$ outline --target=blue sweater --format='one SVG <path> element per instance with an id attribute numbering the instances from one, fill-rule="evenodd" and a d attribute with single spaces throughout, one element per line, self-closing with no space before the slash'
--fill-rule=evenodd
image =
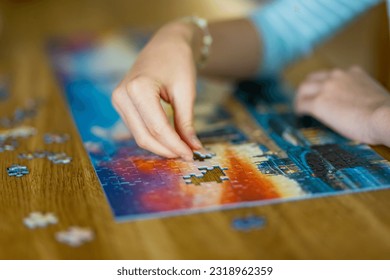
<path id="1" fill-rule="evenodd" d="M 263 41 L 263 47 L 262 62 L 258 72 L 259 75 L 276 73 L 283 69 L 286 65 L 297 59 L 309 54 L 314 47 L 330 37 L 347 23 L 360 14 L 382 1 L 380 0 L 275 0 L 251 14 L 250 18 L 256 27 Z"/>

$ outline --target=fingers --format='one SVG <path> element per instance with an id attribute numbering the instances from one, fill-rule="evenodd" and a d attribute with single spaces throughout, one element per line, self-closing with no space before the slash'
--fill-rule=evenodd
<path id="1" fill-rule="evenodd" d="M 297 94 L 304 97 L 309 98 L 313 97 L 317 94 L 318 94 L 322 86 L 322 83 L 319 82 L 307 81 L 301 84 L 298 89 Z"/>
<path id="2" fill-rule="evenodd" d="M 194 113 L 193 111 L 195 99 L 195 80 L 191 83 L 182 83 L 183 86 L 179 86 L 172 90 L 177 94 L 173 94 L 174 98 L 172 101 L 172 105 L 174 110 L 174 118 L 175 126 L 176 130 L 180 136 L 192 149 L 197 150 L 202 148 L 202 144 L 197 137 L 193 123 Z M 190 85 L 189 87 L 185 85 Z"/>
<path id="3" fill-rule="evenodd" d="M 158 155 L 169 158 L 175 158 L 178 156 L 176 154 L 161 144 L 153 138 L 145 126 L 144 122 L 125 92 L 119 92 L 117 91 L 114 95 L 113 100 L 113 104 L 128 128 L 130 129 L 137 143 L 141 148 L 146 149 Z"/>
<path id="4" fill-rule="evenodd" d="M 309 74 L 306 78 L 300 85 L 297 90 L 297 93 L 294 102 L 294 108 L 298 114 L 317 115 L 314 108 L 316 104 L 316 100 L 322 97 L 319 96 L 330 90 L 333 82 L 331 82 L 345 77 L 346 72 L 340 69 L 336 68 L 330 71 L 322 71 L 316 72 Z M 355 71 L 360 73 L 362 70 L 358 67 L 353 67 L 348 71 Z"/>
<path id="5" fill-rule="evenodd" d="M 330 74 L 329 71 L 317 71 L 319 72 L 315 72 L 308 75 L 305 80 L 308 81 L 316 81 L 321 82 L 329 78 Z"/>
<path id="6" fill-rule="evenodd" d="M 360 73 L 358 74 L 364 73 L 364 70 L 359 66 L 355 65 L 349 68 L 349 70 L 350 72 L 355 73 Z"/>
<path id="7" fill-rule="evenodd" d="M 142 121 L 152 137 L 179 157 L 183 158 L 184 160 L 191 161 L 193 157 L 192 149 L 182 140 L 170 124 L 160 102 L 160 92 L 162 89 L 152 81 L 148 80 L 139 80 L 128 85 L 127 89 L 127 93 L 136 110 L 142 118 Z M 147 146 L 147 150 L 151 150 L 151 146 Z"/>
<path id="8" fill-rule="evenodd" d="M 319 72 L 315 72 L 307 76 L 307 78 L 302 82 L 297 91 L 298 95 L 301 97 L 311 98 L 315 96 L 315 95 L 319 93 L 323 83 L 328 79 L 329 79 L 330 75 L 329 71 L 321 71 Z"/>
<path id="9" fill-rule="evenodd" d="M 315 106 L 313 106 L 315 98 L 311 98 L 304 94 L 302 94 L 302 90 L 301 92 L 298 92 L 294 100 L 294 108 L 297 114 L 300 115 L 312 115 L 313 107 Z"/>
<path id="10" fill-rule="evenodd" d="M 323 86 L 324 82 L 328 80 L 330 76 L 330 71 L 319 71 L 308 75 L 298 88 L 296 96 L 294 102 L 294 107 L 297 113 L 301 115 L 312 115 L 313 108 L 313 104 L 316 96 L 320 93 Z"/>

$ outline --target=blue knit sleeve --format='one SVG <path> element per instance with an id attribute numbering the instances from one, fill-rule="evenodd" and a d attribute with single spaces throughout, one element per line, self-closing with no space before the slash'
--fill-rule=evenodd
<path id="1" fill-rule="evenodd" d="M 367 10 L 371 7 L 381 2 L 381 0 L 274 0 L 250 15 L 250 18 L 256 27 L 262 39 L 263 45 L 263 51 L 261 64 L 258 71 L 258 75 L 274 73 L 280 72 L 286 65 L 310 53 L 314 47 L 328 38 L 359 14 Z"/>

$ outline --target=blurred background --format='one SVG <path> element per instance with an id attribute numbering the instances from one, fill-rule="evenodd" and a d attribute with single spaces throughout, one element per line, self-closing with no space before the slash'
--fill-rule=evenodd
<path id="1" fill-rule="evenodd" d="M 74 0 L 63 1 L 45 0 L 1 0 L 0 5 L 0 58 L 1 70 L 11 60 L 15 59 L 21 63 L 34 63 L 34 59 L 42 59 L 48 38 L 84 34 L 84 36 L 131 27 L 155 28 L 173 19 L 188 15 L 196 15 L 213 20 L 237 17 L 247 14 L 256 7 L 268 1 L 242 0 L 163 0 L 159 1 L 147 0 Z M 348 67 L 352 64 L 359 64 L 385 85 L 389 86 L 389 36 L 386 5 L 383 1 L 383 4 L 373 9 L 356 20 L 334 38 L 316 50 L 313 55 L 288 68 L 285 72 L 286 76 L 295 84 L 299 82 L 307 72 L 326 66 Z"/>

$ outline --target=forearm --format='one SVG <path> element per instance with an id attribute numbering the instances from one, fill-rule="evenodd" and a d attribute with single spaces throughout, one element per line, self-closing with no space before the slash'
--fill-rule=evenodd
<path id="1" fill-rule="evenodd" d="M 210 33 L 213 39 L 208 60 L 205 67 L 201 69 L 200 74 L 236 78 L 247 78 L 264 73 L 275 74 L 279 72 L 288 64 L 310 53 L 313 48 L 325 40 L 358 15 L 381 1 L 379 0 L 363 0 L 359 1 L 339 0 L 319 0 L 315 1 L 297 0 L 278 0 L 266 5 L 261 9 L 254 12 L 250 18 L 245 18 L 215 22 L 209 24 Z M 195 60 L 199 57 L 199 52 L 202 46 L 202 30 L 194 24 L 177 21 L 167 26 L 181 26 L 182 29 L 186 29 L 186 39 L 190 41 Z"/>
<path id="2" fill-rule="evenodd" d="M 213 42 L 210 48 L 210 52 L 205 64 L 199 71 L 201 75 L 206 75 L 231 78 L 244 78 L 254 76 L 258 68 L 261 55 L 261 41 L 255 28 L 247 18 L 222 21 L 209 23 L 209 29 Z M 194 24 L 186 23 L 180 21 L 176 21 L 165 26 L 159 33 L 163 36 L 170 36 L 173 34 L 180 36 L 190 44 L 195 61 L 199 60 L 202 43 L 203 33 L 201 29 Z"/>
<path id="3" fill-rule="evenodd" d="M 210 28 L 210 32 L 214 40 L 210 52 L 210 56 L 205 66 L 201 71 L 201 74 L 219 76 L 233 78 L 244 78 L 253 77 L 256 73 L 258 69 L 261 57 L 261 51 L 262 47 L 260 35 L 256 30 L 251 21 L 247 19 L 237 19 L 235 20 L 231 20 L 211 23 L 209 27 Z"/>

